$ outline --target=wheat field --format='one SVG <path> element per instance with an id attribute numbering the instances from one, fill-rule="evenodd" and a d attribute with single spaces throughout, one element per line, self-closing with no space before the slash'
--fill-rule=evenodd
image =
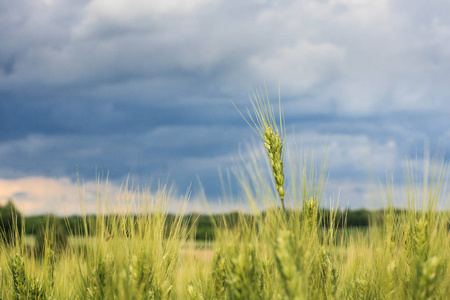
<path id="1" fill-rule="evenodd" d="M 166 220 L 173 193 L 169 187 L 161 186 L 157 191 L 124 189 L 117 196 L 118 204 L 112 205 L 107 193 L 99 193 L 99 216 L 93 225 L 87 217 L 79 229 L 86 232 L 62 247 L 49 221 L 45 233 L 45 244 L 39 248 L 31 246 L 20 235 L 22 228 L 16 227 L 9 242 L 3 242 L 0 251 L 0 275 L 1 299 L 450 299 L 450 243 L 448 214 L 437 208 L 447 167 L 442 160 L 428 164 L 424 176 L 419 176 L 411 163 L 405 171 L 407 191 L 404 199 L 394 199 L 394 184 L 389 179 L 386 185 L 385 208 L 382 220 L 373 221 L 366 231 L 348 231 L 337 228 L 335 224 L 342 224 L 345 230 L 345 219 L 336 220 L 337 208 L 326 214 L 322 214 L 327 176 L 325 164 L 318 166 L 313 157 L 292 161 L 286 161 L 284 123 L 280 107 L 279 117 L 275 115 L 269 102 L 259 90 L 252 99 L 253 111 L 248 111 L 246 118 L 264 144 L 268 168 L 258 165 L 258 160 L 250 158 L 234 173 L 240 185 L 242 198 L 251 210 L 251 219 L 240 212 L 234 224 L 228 224 L 226 219 L 215 218 L 215 242 L 203 246 L 193 241 L 194 228 L 181 221 L 188 198 L 183 198 L 177 215 L 168 228 Z M 401 200 L 409 204 L 407 209 L 399 211 L 396 207 Z M 95 228 L 95 234 L 88 233 L 88 225 Z M 286 168 L 293 166 L 296 171 L 289 173 Z"/>

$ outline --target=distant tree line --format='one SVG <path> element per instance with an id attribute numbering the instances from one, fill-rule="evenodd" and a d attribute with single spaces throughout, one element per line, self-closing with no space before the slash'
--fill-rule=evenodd
<path id="1" fill-rule="evenodd" d="M 0 230 L 3 240 L 10 241 L 17 234 L 21 234 L 22 223 L 24 223 L 24 231 L 26 235 L 35 235 L 38 239 L 42 238 L 45 228 L 48 227 L 52 229 L 53 238 L 60 240 L 63 245 L 67 244 L 67 235 L 95 235 L 97 220 L 97 215 L 60 217 L 47 215 L 23 217 L 10 200 L 6 205 L 0 207 Z M 215 236 L 215 226 L 224 226 L 233 227 L 242 219 L 249 221 L 255 216 L 248 214 L 240 218 L 238 212 L 211 215 L 193 214 L 184 215 L 182 220 L 190 229 L 189 236 L 197 240 L 214 240 Z M 371 211 L 363 209 L 339 211 L 331 211 L 326 209 L 322 209 L 319 214 L 320 224 L 325 227 L 329 227 L 332 220 L 334 228 L 363 228 L 369 226 L 369 224 L 382 224 L 384 214 L 383 210 Z M 166 219 L 166 226 L 169 228 L 177 216 L 169 214 Z M 117 218 L 118 216 L 110 215 L 102 217 L 105 222 L 110 218 Z M 395 210 L 399 215 L 403 210 Z M 263 212 L 261 218 L 266 214 Z M 14 228 L 18 229 L 14 233 Z"/>
<path id="2" fill-rule="evenodd" d="M 223 226 L 234 227 L 239 221 L 239 213 L 235 212 L 231 213 L 208 215 L 194 213 L 183 216 L 183 223 L 187 224 L 191 230 L 189 236 L 197 240 L 214 240 L 215 236 L 215 226 Z M 383 219 L 383 210 L 373 211 L 362 209 L 357 210 L 350 210 L 333 212 L 334 228 L 341 228 L 345 227 L 349 228 L 368 227 L 370 223 L 382 223 Z M 90 215 L 85 217 L 79 216 L 61 217 L 57 218 L 67 234 L 76 235 L 95 235 L 97 219 L 97 215 Z M 26 234 L 36 234 L 36 230 L 45 224 L 46 216 L 33 216 L 31 217 L 26 217 L 25 224 L 25 230 Z M 321 210 L 320 216 L 322 226 L 330 226 L 330 220 L 331 210 Z M 166 226 L 169 227 L 177 216 L 169 214 L 166 219 Z M 248 214 L 243 217 L 249 221 L 255 216 Z M 107 223 L 109 218 L 118 217 L 111 215 L 102 217 Z"/>
<path id="3" fill-rule="evenodd" d="M 41 255 L 44 253 L 45 247 L 51 247 L 53 251 L 58 251 L 65 248 L 67 246 L 68 242 L 67 226 L 64 225 L 64 218 L 55 217 L 50 215 L 46 216 L 32 217 L 24 217 L 14 205 L 12 200 L 10 200 L 3 206 L 0 205 L 0 243 L 5 243 L 10 244 L 20 240 L 23 234 L 36 236 L 34 248 L 37 255 Z"/>
<path id="4" fill-rule="evenodd" d="M 9 243 L 16 239 L 16 238 L 20 238 L 22 232 L 21 227 L 22 229 L 22 216 L 13 204 L 12 200 L 8 200 L 6 204 L 2 206 L 0 204 L 0 235 L 1 239 L 0 240 Z"/>

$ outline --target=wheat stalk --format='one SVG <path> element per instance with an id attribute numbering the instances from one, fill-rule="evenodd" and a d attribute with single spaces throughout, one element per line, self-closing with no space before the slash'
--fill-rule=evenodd
<path id="1" fill-rule="evenodd" d="M 280 96 L 279 99 L 279 123 L 277 124 L 274 112 L 269 100 L 267 89 L 265 91 L 265 98 L 261 89 L 259 89 L 249 97 L 252 105 L 253 115 L 247 107 L 247 111 L 248 119 L 243 115 L 235 105 L 235 107 L 247 123 L 254 131 L 263 142 L 269 159 L 269 163 L 272 169 L 272 173 L 275 181 L 275 186 L 281 201 L 281 204 L 284 211 L 286 210 L 284 200 L 285 196 L 284 185 L 283 150 L 284 138 L 284 119 L 281 108 Z"/>

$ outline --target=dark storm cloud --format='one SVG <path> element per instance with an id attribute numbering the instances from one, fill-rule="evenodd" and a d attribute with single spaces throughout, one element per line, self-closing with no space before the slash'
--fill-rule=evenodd
<path id="1" fill-rule="evenodd" d="M 65 99 L 57 100 L 12 100 L 0 102 L 1 121 L 0 126 L 0 141 L 24 137 L 30 134 L 41 134 L 58 135 L 63 134 L 84 135 L 88 136 L 101 134 L 108 135 L 143 133 L 161 126 L 194 126 L 211 126 L 220 122 L 225 124 L 232 122 L 240 121 L 235 109 L 227 99 L 222 99 L 221 103 L 209 103 L 201 105 L 184 104 L 180 103 L 175 107 L 167 103 L 171 99 L 162 99 L 158 101 L 143 102 L 130 100 L 118 101 L 103 99 L 84 100 L 80 99 L 74 100 Z"/>
<path id="2" fill-rule="evenodd" d="M 209 196 L 219 195 L 218 166 L 225 169 L 238 159 L 238 148 L 256 138 L 231 104 L 230 99 L 242 110 L 249 104 L 247 93 L 267 82 L 270 98 L 275 101 L 280 86 L 288 136 L 308 150 L 314 146 L 329 150 L 329 166 L 336 181 L 331 186 L 336 190 L 340 181 L 351 196 L 361 195 L 368 173 L 384 176 L 387 171 L 400 175 L 404 157 L 423 153 L 425 143 L 429 140 L 431 153 L 449 153 L 450 39 L 449 5 L 443 0 L 424 6 L 417 1 L 331 1 L 147 1 L 103 0 L 81 1 L 0 1 L 0 162 L 0 178 L 18 178 L 28 176 L 75 177 L 77 167 L 85 178 L 94 179 L 96 168 L 118 183 L 130 174 L 144 183 L 150 178 L 173 178 L 182 190 L 199 176 Z"/>

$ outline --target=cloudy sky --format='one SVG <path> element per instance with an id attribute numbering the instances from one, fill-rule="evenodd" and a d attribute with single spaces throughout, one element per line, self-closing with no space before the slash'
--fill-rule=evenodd
<path id="1" fill-rule="evenodd" d="M 396 183 L 401 184 L 405 157 L 416 157 L 420 165 L 427 144 L 431 153 L 441 156 L 450 152 L 450 7 L 449 1 L 363 0 L 240 1 L 220 0 L 24 0 L 16 1 L 0 0 L 0 203 L 12 197 L 23 212 L 33 214 L 50 211 L 62 214 L 79 213 L 77 170 L 89 193 L 95 194 L 95 176 L 108 176 L 111 189 L 117 190 L 127 177 L 136 185 L 154 185 L 158 180 L 174 182 L 181 195 L 192 184 L 192 210 L 203 209 L 195 200 L 200 180 L 213 207 L 222 193 L 218 169 L 227 170 L 240 159 L 240 154 L 257 145 L 256 137 L 230 102 L 244 110 L 249 104 L 248 93 L 266 83 L 271 100 L 277 100 L 280 87 L 288 139 L 306 153 L 314 149 L 328 152 L 328 195 L 335 197 L 340 190 L 340 204 L 352 208 L 381 206 L 382 202 L 374 191 L 387 174 L 394 174 Z"/>

